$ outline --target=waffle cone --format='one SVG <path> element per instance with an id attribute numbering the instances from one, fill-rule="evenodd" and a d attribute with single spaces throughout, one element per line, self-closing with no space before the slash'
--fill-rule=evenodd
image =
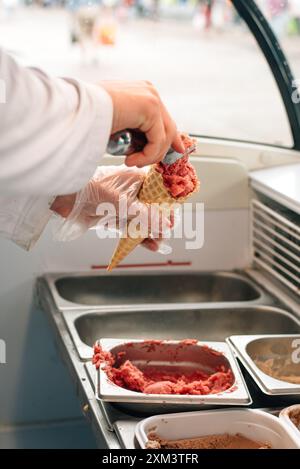
<path id="1" fill-rule="evenodd" d="M 155 165 L 152 165 L 145 179 L 138 195 L 139 201 L 146 204 L 169 204 L 170 206 L 176 203 L 183 203 L 195 193 L 199 190 L 199 183 L 196 187 L 194 191 L 185 197 L 177 198 L 173 198 L 169 193 L 166 187 L 165 187 L 162 175 L 156 170 Z M 137 237 L 138 238 L 133 238 L 129 237 L 121 238 L 114 252 L 107 269 L 109 271 L 113 270 L 122 260 L 140 244 L 142 243 L 145 238 Z"/>
<path id="2" fill-rule="evenodd" d="M 138 196 L 139 200 L 143 203 L 163 203 L 172 205 L 175 203 L 184 203 L 190 195 L 176 199 L 171 196 L 168 191 L 164 184 L 163 177 L 156 169 L 154 164 L 150 169 L 145 179 Z"/>
<path id="3" fill-rule="evenodd" d="M 144 238 L 139 237 L 137 238 L 125 237 L 127 238 L 121 238 L 110 261 L 109 265 L 107 269 L 109 271 L 111 271 L 125 258 L 142 242 Z"/>

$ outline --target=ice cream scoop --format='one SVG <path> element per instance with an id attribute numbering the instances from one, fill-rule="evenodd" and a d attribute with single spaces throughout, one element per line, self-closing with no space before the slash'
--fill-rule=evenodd
<path id="1" fill-rule="evenodd" d="M 142 151 L 144 147 L 147 143 L 147 139 L 144 133 L 138 131 L 130 130 L 125 130 L 116 133 L 112 135 L 109 141 L 107 148 L 107 152 L 112 155 L 117 156 L 124 155 L 128 156 L 136 152 Z M 165 157 L 162 162 L 167 165 L 170 165 L 174 163 L 179 159 L 186 155 L 188 155 L 195 150 L 196 145 L 194 144 L 187 149 L 184 154 L 178 153 L 171 147 L 168 151 Z"/>

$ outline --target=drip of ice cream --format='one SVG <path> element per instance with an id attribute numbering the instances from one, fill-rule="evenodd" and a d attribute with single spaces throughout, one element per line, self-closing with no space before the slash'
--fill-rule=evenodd
<path id="1" fill-rule="evenodd" d="M 189 161 L 189 155 L 185 155 L 172 164 L 166 164 L 163 162 L 157 164 L 156 169 L 162 176 L 164 184 L 171 196 L 176 199 L 177 198 L 186 197 L 195 190 L 199 183 L 196 172 L 194 168 Z M 181 136 L 186 150 L 195 145 L 195 141 L 187 135 L 182 134 Z"/>
<path id="2" fill-rule="evenodd" d="M 142 370 L 137 367 L 128 359 L 118 367 L 114 366 L 116 361 L 113 355 L 109 352 L 104 352 L 99 345 L 95 345 L 93 361 L 97 369 L 104 361 L 105 365 L 104 369 L 109 379 L 117 385 L 128 390 L 150 394 L 201 395 L 215 394 L 227 390 L 233 385 L 234 377 L 230 368 L 226 369 L 223 365 L 217 367 L 211 374 L 199 370 L 191 373 L 184 374 L 167 370 L 158 370 L 150 366 Z M 186 340 L 179 344 L 179 347 L 193 345 L 195 340 Z M 149 347 L 154 346 L 151 341 L 145 343 Z M 219 353 L 211 349 L 212 354 Z M 120 351 L 118 357 L 122 354 L 125 353 Z"/>

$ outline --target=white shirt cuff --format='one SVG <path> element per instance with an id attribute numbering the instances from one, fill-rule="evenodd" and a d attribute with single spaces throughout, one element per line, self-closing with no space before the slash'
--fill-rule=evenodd
<path id="1" fill-rule="evenodd" d="M 54 197 L 42 197 L 38 198 L 34 197 L 27 197 L 20 196 L 16 197 L 0 196 L 0 234 L 14 242 L 24 249 L 29 250 L 35 245 L 53 214 L 53 212 L 49 209 L 53 201 Z"/>

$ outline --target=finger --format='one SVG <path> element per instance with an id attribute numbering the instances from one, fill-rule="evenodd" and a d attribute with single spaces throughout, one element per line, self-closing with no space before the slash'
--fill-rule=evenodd
<path id="1" fill-rule="evenodd" d="M 170 227 L 173 228 L 175 223 L 175 216 L 173 208 L 170 213 Z"/>
<path id="2" fill-rule="evenodd" d="M 70 214 L 71 213 L 75 203 L 76 198 L 76 194 L 69 194 L 71 195 L 61 196 L 57 196 L 51 206 L 50 209 L 59 215 L 64 218 L 67 218 Z"/>
<path id="3" fill-rule="evenodd" d="M 172 247 L 163 241 L 162 241 L 155 239 L 148 238 L 143 241 L 142 246 L 151 251 L 159 253 L 165 255 L 171 254 L 172 252 Z"/>
<path id="4" fill-rule="evenodd" d="M 141 130 L 145 132 L 148 142 L 143 151 L 135 153 L 131 155 L 126 158 L 125 163 L 128 166 L 134 166 L 141 167 L 156 163 L 163 159 L 168 149 L 168 144 L 166 138 L 166 134 L 164 125 L 161 117 L 157 118 L 156 116 L 153 123 L 150 128 L 145 128 L 141 127 Z"/>
<path id="5" fill-rule="evenodd" d="M 185 152 L 185 148 L 179 132 L 178 133 L 177 127 L 174 121 L 171 117 L 168 111 L 163 103 L 161 101 L 162 115 L 166 133 L 166 137 L 168 144 L 168 146 L 173 148 L 176 152 L 180 153 L 184 153 Z"/>
<path id="6" fill-rule="evenodd" d="M 182 140 L 180 133 L 177 130 L 176 132 L 172 140 L 172 141 L 171 145 L 174 150 L 179 153 L 185 153 L 185 147 Z"/>
<path id="7" fill-rule="evenodd" d="M 161 143 L 155 142 L 150 142 L 144 147 L 143 151 L 135 153 L 131 155 L 126 157 L 125 164 L 130 167 L 135 166 L 140 168 L 157 163 L 163 160 L 167 152 L 168 146 L 164 144 L 163 149 Z M 163 133 L 163 138 L 165 138 L 165 133 Z"/>

